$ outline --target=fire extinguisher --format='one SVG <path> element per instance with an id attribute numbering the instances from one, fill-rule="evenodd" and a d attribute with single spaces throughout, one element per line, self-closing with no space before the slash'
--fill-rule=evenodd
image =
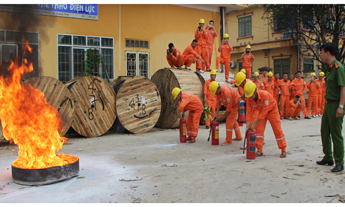
<path id="1" fill-rule="evenodd" d="M 256 132 L 250 129 L 246 132 L 246 135 L 244 141 L 244 145 L 245 145 L 245 144 L 247 140 L 247 145 L 246 147 L 244 146 L 243 148 L 243 155 L 244 153 L 244 149 L 246 148 L 246 158 L 249 159 L 255 159 L 256 143 Z"/>
<path id="2" fill-rule="evenodd" d="M 215 118 L 213 121 L 212 119 L 210 131 L 208 139 L 209 142 L 211 135 L 212 133 L 212 145 L 219 145 L 219 122 L 215 121 L 217 120 Z"/>
<path id="3" fill-rule="evenodd" d="M 243 126 L 243 122 L 244 124 L 246 120 L 246 101 L 240 98 L 239 97 L 238 104 L 238 117 L 237 121 L 239 124 L 239 126 Z"/>
<path id="4" fill-rule="evenodd" d="M 180 125 L 179 130 L 180 128 L 179 132 L 180 130 L 180 142 L 182 143 L 186 143 L 187 137 L 186 139 L 187 134 L 186 131 L 187 133 L 186 124 L 186 119 L 184 119 L 183 115 L 180 120 Z"/>

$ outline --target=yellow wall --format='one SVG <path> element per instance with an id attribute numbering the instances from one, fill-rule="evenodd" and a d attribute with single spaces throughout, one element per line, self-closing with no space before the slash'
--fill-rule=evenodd
<path id="1" fill-rule="evenodd" d="M 139 51 L 150 52 L 149 67 L 150 69 L 149 78 L 158 70 L 164 67 L 170 67 L 166 59 L 166 50 L 170 41 L 183 52 L 186 47 L 192 42 L 200 18 L 204 18 L 207 24 L 210 19 L 214 20 L 216 29 L 219 34 L 220 28 L 220 13 L 185 7 L 172 5 L 117 5 L 113 4 L 107 5 L 101 4 L 97 6 L 99 15 L 97 21 L 81 19 L 46 16 L 39 16 L 43 26 L 38 28 L 29 28 L 28 31 L 35 32 L 39 32 L 40 39 L 39 46 L 39 58 L 41 71 L 41 75 L 58 78 L 57 34 L 63 34 L 93 36 L 110 37 L 114 37 L 114 61 L 115 79 L 119 76 L 126 75 L 126 60 L 125 51 L 131 51 L 137 52 Z M 126 38 L 131 39 L 149 41 L 149 49 L 137 48 L 127 48 L 125 42 Z M 8 19 L 12 13 L 0 12 L 0 29 L 11 30 L 19 30 L 14 24 L 4 28 L 4 20 Z M 217 54 L 215 50 L 219 47 L 220 37 L 216 37 L 215 42 L 211 68 L 215 68 Z M 192 67 L 195 71 L 195 63 Z"/>

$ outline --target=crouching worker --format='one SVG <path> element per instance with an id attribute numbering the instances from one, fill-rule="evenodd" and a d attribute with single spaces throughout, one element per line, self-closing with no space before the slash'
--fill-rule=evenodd
<path id="1" fill-rule="evenodd" d="M 173 98 L 181 102 L 180 103 L 177 114 L 177 117 L 180 118 L 184 115 L 185 111 L 189 111 L 189 115 L 187 121 L 187 139 L 190 143 L 194 143 L 196 138 L 198 134 L 199 125 L 201 116 L 203 111 L 203 105 L 201 101 L 196 95 L 189 93 L 183 93 L 180 88 L 175 87 L 172 91 Z"/>
<path id="2" fill-rule="evenodd" d="M 289 101 L 290 107 L 286 114 L 286 118 L 287 116 L 289 120 L 290 120 L 294 119 L 299 120 L 300 118 L 301 109 L 303 105 L 302 100 L 299 95 L 296 95 L 295 98 Z"/>
<path id="3" fill-rule="evenodd" d="M 237 91 L 233 88 L 229 86 L 220 86 L 218 82 L 214 81 L 210 84 L 209 88 L 211 92 L 217 96 L 217 103 L 215 115 L 215 119 L 219 120 L 220 121 L 224 120 L 226 117 L 226 141 L 221 145 L 225 145 L 232 144 L 232 132 L 235 131 L 236 137 L 237 138 L 233 140 L 242 140 L 242 136 L 239 127 L 239 125 L 236 120 L 238 113 L 238 100 L 240 96 Z M 221 107 L 221 101 L 226 108 L 226 111 L 222 116 L 218 117 L 218 114 Z"/>
<path id="4" fill-rule="evenodd" d="M 280 117 L 278 109 L 277 104 L 272 94 L 267 91 L 263 90 L 257 90 L 255 83 L 251 82 L 247 82 L 244 87 L 244 89 L 246 100 L 246 132 L 248 129 L 255 130 L 256 128 L 256 145 L 257 149 L 256 156 L 263 156 L 263 151 L 264 133 L 267 121 L 269 120 L 273 130 L 279 149 L 281 149 L 281 153 L 280 157 L 285 159 L 286 155 L 286 142 L 281 126 Z"/>

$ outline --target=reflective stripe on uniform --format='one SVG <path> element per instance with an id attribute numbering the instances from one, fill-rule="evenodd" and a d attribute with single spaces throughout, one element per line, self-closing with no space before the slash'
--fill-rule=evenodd
<path id="1" fill-rule="evenodd" d="M 285 137 L 276 139 L 277 141 L 280 140 L 285 139 Z"/>
<path id="2" fill-rule="evenodd" d="M 264 136 L 256 136 L 256 138 L 260 138 L 258 137 L 263 138 L 264 138 Z"/>
<path id="3" fill-rule="evenodd" d="M 234 131 L 231 129 L 226 129 L 226 131 Z"/>

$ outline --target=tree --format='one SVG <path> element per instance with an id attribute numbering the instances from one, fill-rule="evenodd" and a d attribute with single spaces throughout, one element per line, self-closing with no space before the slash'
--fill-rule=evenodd
<path id="1" fill-rule="evenodd" d="M 102 56 L 97 49 L 92 49 L 92 48 L 86 50 L 86 59 L 84 60 L 83 67 L 86 74 L 86 76 L 90 76 L 94 75 L 95 70 L 97 73 L 98 71 L 98 69 L 103 58 Z M 100 76 L 100 74 L 96 75 L 99 76 Z"/>
<path id="2" fill-rule="evenodd" d="M 344 42 L 345 38 L 345 5 L 334 4 L 306 5 L 289 4 L 287 5 L 280 4 L 278 5 L 260 5 L 260 7 L 264 9 L 263 19 L 268 19 L 270 24 L 275 31 L 283 30 L 287 33 L 291 33 L 295 43 L 301 42 L 301 44 L 296 44 L 303 49 L 313 52 L 312 53 L 318 61 L 324 64 L 320 58 L 319 48 L 324 44 L 328 42 L 332 42 L 339 48 L 339 52 L 336 58 L 339 61 L 344 65 L 345 55 L 345 46 Z"/>

